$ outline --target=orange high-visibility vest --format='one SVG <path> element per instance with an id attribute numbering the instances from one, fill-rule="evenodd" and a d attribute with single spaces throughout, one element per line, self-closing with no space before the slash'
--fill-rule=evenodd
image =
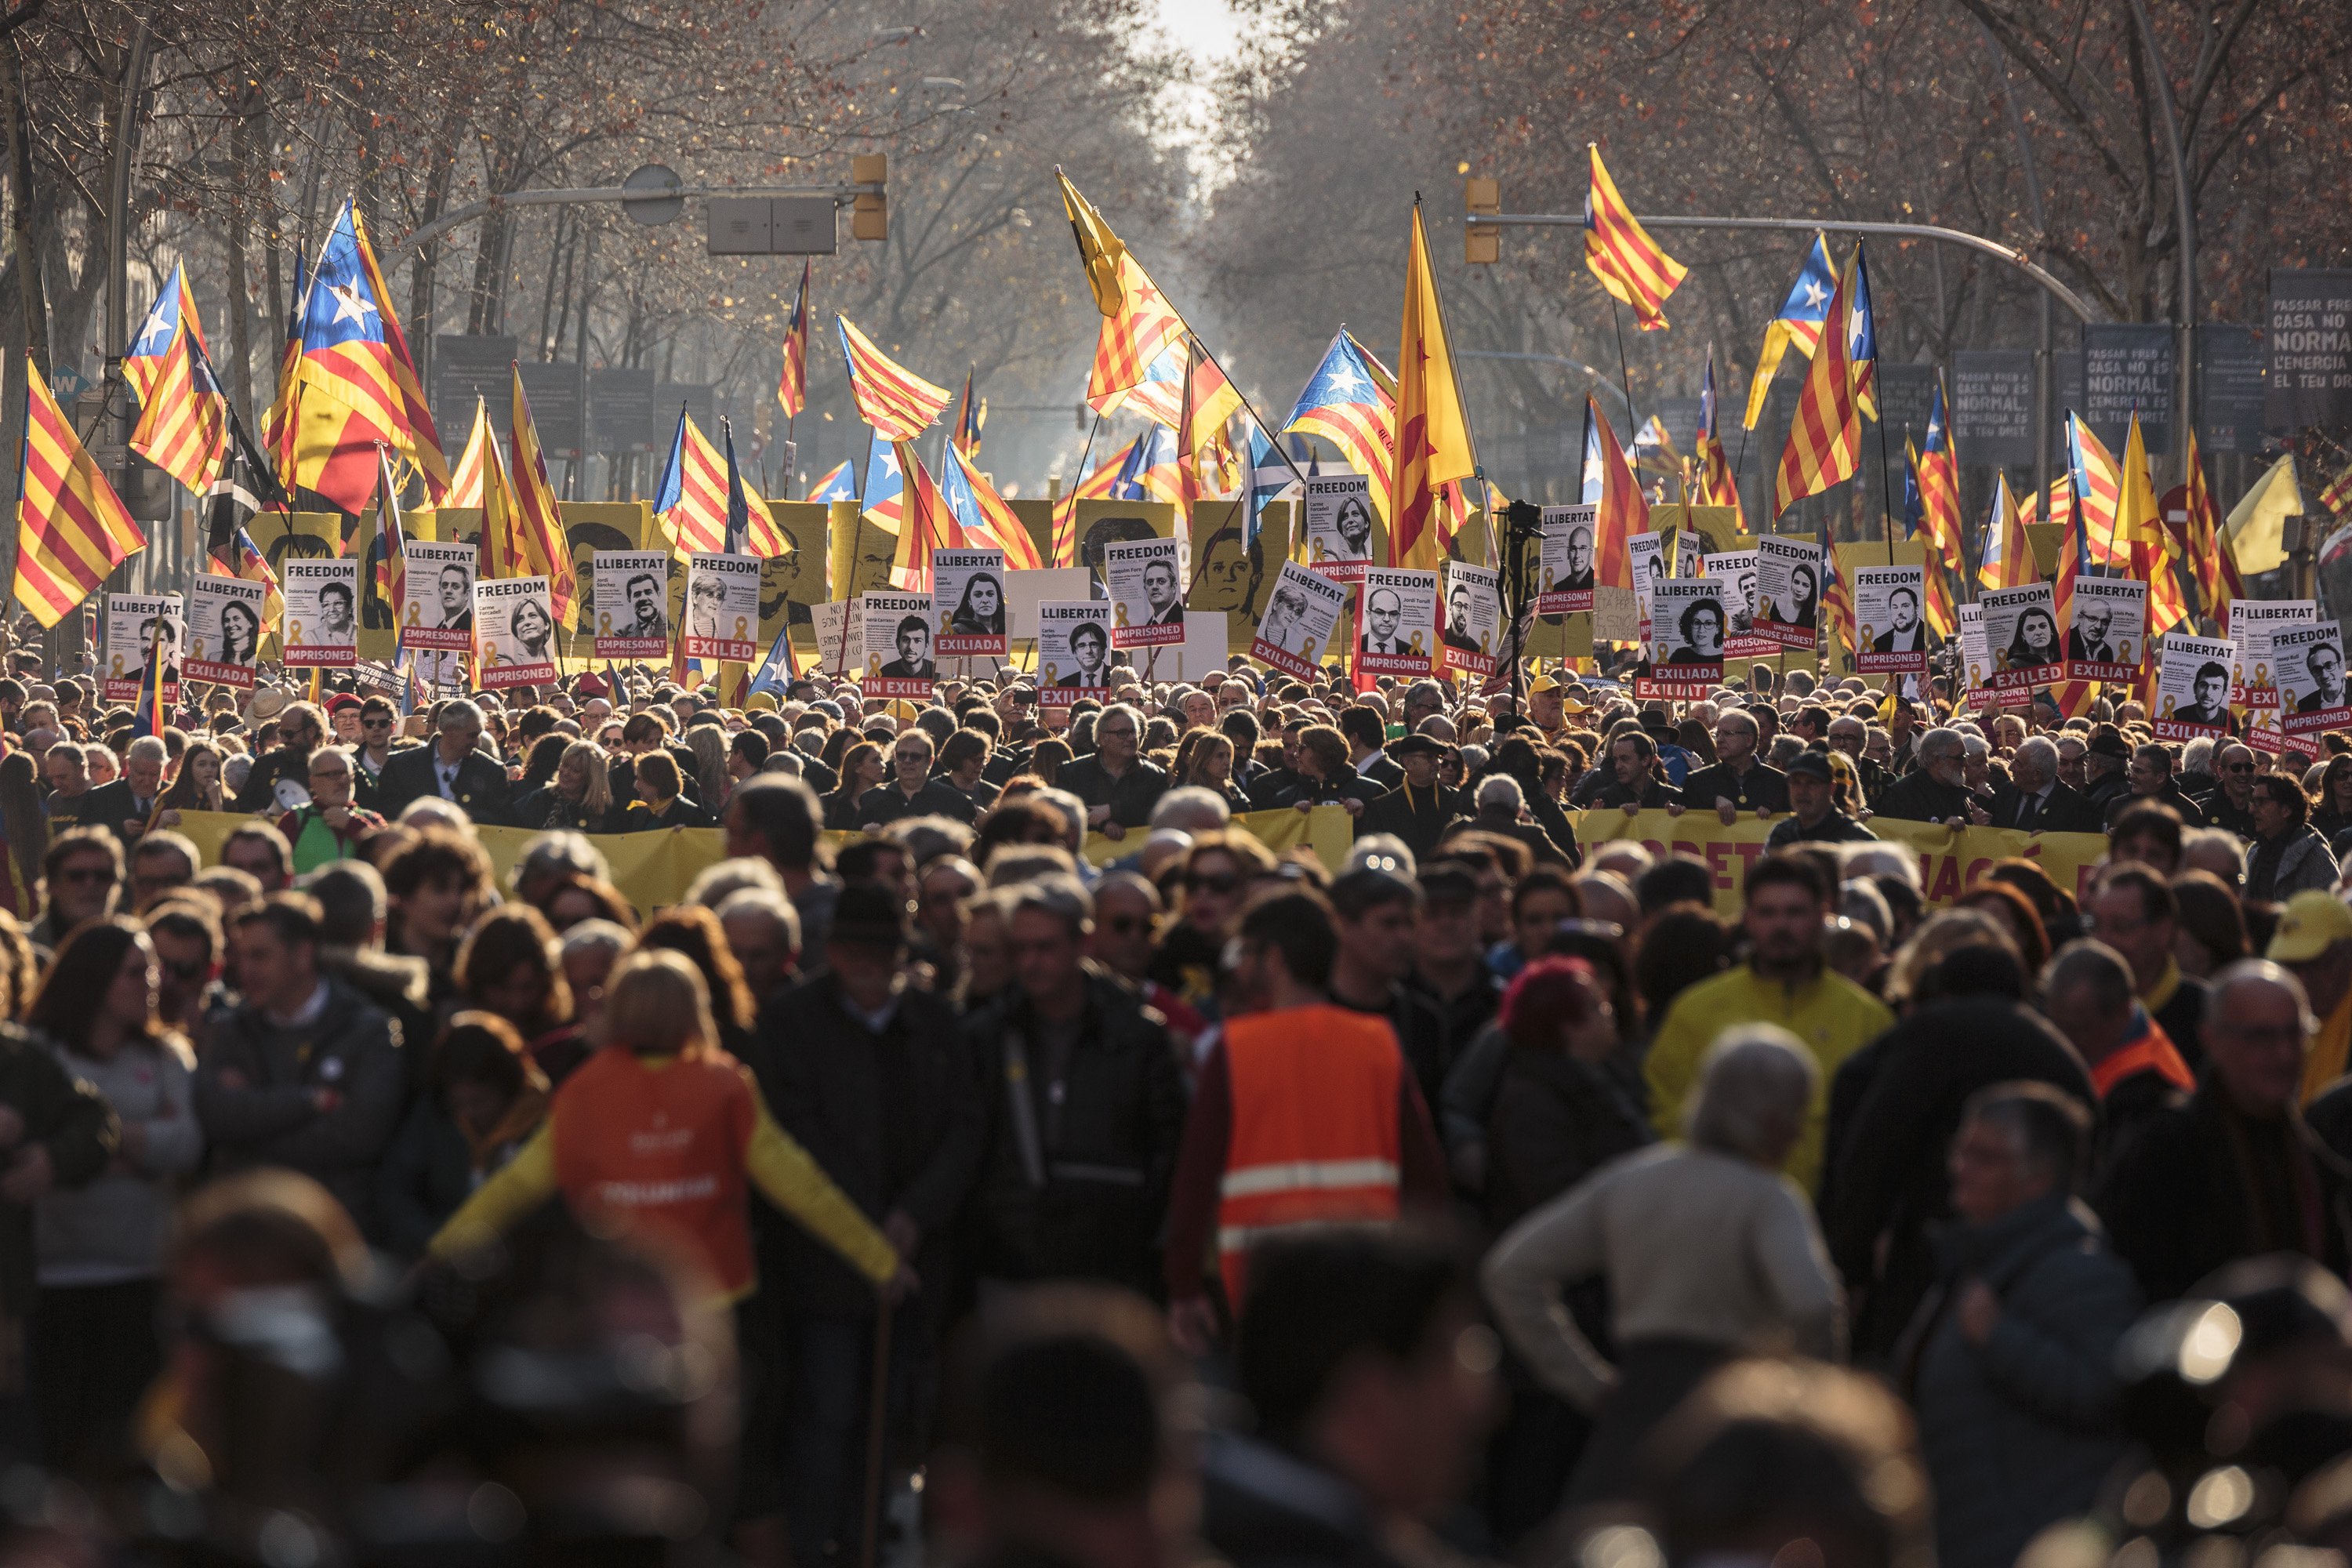
<path id="1" fill-rule="evenodd" d="M 1218 1249 L 1229 1301 L 1239 1310 L 1249 1248 L 1271 1236 L 1338 1224 L 1392 1221 L 1400 1211 L 1402 1134 L 1398 1112 L 1405 1062 L 1387 1021 L 1328 1005 L 1245 1016 L 1227 1022 L 1223 1032 L 1231 1088 L 1231 1124 L 1218 1218 Z"/>
<path id="2" fill-rule="evenodd" d="M 683 1244 L 730 1297 L 749 1289 L 754 1279 L 747 1209 L 745 1155 L 756 1124 L 757 1103 L 735 1060 L 720 1052 L 688 1054 L 655 1068 L 626 1049 L 600 1049 L 564 1080 L 553 1100 L 551 1131 L 557 1182 L 574 1213 Z"/>

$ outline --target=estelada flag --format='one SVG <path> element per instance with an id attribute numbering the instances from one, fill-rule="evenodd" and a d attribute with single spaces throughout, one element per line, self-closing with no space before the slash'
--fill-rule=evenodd
<path id="1" fill-rule="evenodd" d="M 1858 458 L 1860 419 L 1853 377 L 1850 336 L 1843 331 L 1823 331 L 1801 390 L 1776 477 L 1773 512 L 1776 519 L 1799 499 L 1820 493 L 1853 475 Z M 1825 318 L 1832 322 L 1848 322 L 1861 245 L 1849 260 Z"/>
<path id="2" fill-rule="evenodd" d="M 855 401 L 861 416 L 884 442 L 909 441 L 938 418 L 948 404 L 950 393 L 894 362 L 845 317 L 836 314 L 835 321 Z"/>

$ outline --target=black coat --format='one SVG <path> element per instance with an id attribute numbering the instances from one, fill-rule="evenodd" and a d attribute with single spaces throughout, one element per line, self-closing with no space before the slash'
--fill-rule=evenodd
<path id="1" fill-rule="evenodd" d="M 934 1289 L 926 1295 L 944 1300 L 950 1226 L 977 1171 L 988 1123 L 950 1009 L 934 994 L 911 988 L 901 991 L 893 1017 L 877 1035 L 847 1009 L 837 978 L 828 973 L 779 992 L 767 1001 L 746 1054 L 772 1114 L 854 1204 L 877 1226 L 894 1211 L 904 1211 L 922 1233 L 913 1267 Z M 877 1300 L 870 1283 L 799 1227 L 782 1222 L 761 1226 L 762 1278 L 793 1312 L 833 1318 L 869 1317 Z"/>
<path id="2" fill-rule="evenodd" d="M 1619 1155 L 1647 1145 L 1654 1137 L 1643 1110 L 1640 1068 L 1614 1061 L 1594 1067 L 1559 1049 L 1511 1048 L 1488 1120 L 1485 1218 L 1496 1236 Z"/>
<path id="3" fill-rule="evenodd" d="M 980 814 L 971 797 L 943 778 L 928 780 L 910 800 L 894 778 L 864 793 L 856 801 L 855 826 L 861 828 L 868 823 L 885 825 L 905 818 L 937 815 L 969 826 Z"/>
<path id="4" fill-rule="evenodd" d="M 1728 764 L 1719 763 L 1690 772 L 1680 787 L 1683 800 L 1694 810 L 1713 810 L 1718 800 L 1727 799 L 1741 811 L 1764 810 L 1775 816 L 1789 810 L 1787 778 L 1782 771 L 1757 760 L 1743 775 L 1736 773 Z"/>
<path id="5" fill-rule="evenodd" d="M 457 803 L 478 825 L 504 826 L 509 821 L 512 790 L 503 765 L 478 750 L 467 754 L 459 763 L 453 791 Z M 379 812 L 391 820 L 420 795 L 440 795 L 435 761 L 437 754 L 437 741 L 392 753 L 382 771 L 377 788 Z"/>
<path id="6" fill-rule="evenodd" d="M 1097 755 L 1076 758 L 1060 768 L 1056 776 L 1057 786 L 1076 795 L 1090 812 L 1098 805 L 1109 805 L 1111 820 L 1129 829 L 1148 826 L 1153 807 L 1171 784 L 1167 771 L 1138 756 L 1116 781 L 1103 767 Z"/>
<path id="7" fill-rule="evenodd" d="M 666 809 L 657 814 L 643 801 L 631 801 L 624 811 L 617 813 L 611 830 L 628 833 L 675 827 L 710 828 L 717 825 L 712 814 L 685 795 L 672 797 Z"/>
<path id="8" fill-rule="evenodd" d="M 1875 814 L 1897 819 L 1927 822 L 1943 822 L 1958 816 L 1965 820 L 1974 797 L 1965 785 L 1946 784 L 1920 768 L 1892 784 L 1880 797 Z"/>
<path id="9" fill-rule="evenodd" d="M 2099 812 L 2063 783 L 2054 783 L 2030 831 L 2096 833 L 2104 830 Z M 1990 809 L 1992 826 L 2017 829 L 2025 795 L 2011 785 L 1997 790 Z"/>
<path id="10" fill-rule="evenodd" d="M 297 755 L 285 746 L 277 747 L 255 759 L 243 786 L 230 804 L 230 809 L 241 813 L 259 812 L 273 807 L 275 786 L 280 779 L 289 779 L 308 791 L 309 752 Z M 89 822 L 89 806 L 85 805 L 81 820 Z"/>
<path id="11" fill-rule="evenodd" d="M 614 819 L 622 814 L 613 808 L 602 813 L 591 813 L 550 784 L 520 795 L 511 809 L 511 826 L 534 831 L 567 829 L 586 833 L 603 833 L 614 831 Z"/>
<path id="12" fill-rule="evenodd" d="M 154 802 L 151 800 L 145 812 L 138 811 L 128 780 L 118 779 L 87 792 L 79 803 L 79 824 L 84 826 L 104 826 L 127 845 L 133 840 L 125 833 L 126 826 L 135 821 L 142 830 L 153 811 Z"/>
<path id="13" fill-rule="evenodd" d="M 1374 798 L 1356 818 L 1357 837 L 1377 833 L 1390 833 L 1402 839 L 1419 860 L 1429 857 L 1449 827 L 1466 819 L 1467 806 L 1458 793 L 1437 786 L 1423 791 L 1412 791 L 1401 784 Z"/>
<path id="14" fill-rule="evenodd" d="M 2157 1113 L 2117 1153 L 2094 1200 L 2118 1253 L 2130 1264 L 2150 1302 L 2177 1300 L 2214 1269 L 2239 1258 L 2276 1251 L 2305 1252 L 2340 1277 L 2352 1252 L 2352 1205 L 2347 1205 L 2352 1169 L 2327 1148 L 2296 1113 L 2264 1122 L 2238 1113 L 2210 1076 L 2182 1106 Z M 2314 1194 L 2315 1208 L 2305 1215 L 2295 1199 L 2299 1188 Z"/>
<path id="15" fill-rule="evenodd" d="M 2203 807 L 2181 790 L 2177 780 L 2168 780 L 2154 796 L 2143 796 L 2131 792 L 2128 787 L 2107 797 L 2102 818 L 2103 827 L 2111 826 L 2117 818 L 2135 806 L 2146 802 L 2168 805 L 2181 816 L 2184 826 L 2191 827 L 2207 826 L 2207 816 Z"/>
<path id="16" fill-rule="evenodd" d="M 70 1076 L 52 1053 L 17 1026 L 0 1022 L 0 1104 L 16 1112 L 25 1123 L 24 1142 L 47 1147 L 55 1187 L 78 1189 L 100 1175 L 115 1152 L 118 1129 L 113 1111 L 92 1087 Z M 30 1205 L 0 1202 L 0 1310 L 19 1321 L 31 1309 L 35 1291 L 34 1215 Z"/>
<path id="17" fill-rule="evenodd" d="M 1154 1297 L 1162 1293 L 1160 1241 L 1187 1105 L 1175 1047 L 1160 1015 L 1117 980 L 1090 969 L 1087 980 L 1087 1013 L 1066 1062 L 1046 1062 L 1029 999 L 1017 985 L 967 1021 L 968 1047 L 987 1074 L 974 1103 L 985 1106 L 992 1124 L 975 1207 L 980 1228 L 980 1267 L 989 1276 L 1018 1281 L 1075 1277 L 1111 1282 Z"/>
<path id="18" fill-rule="evenodd" d="M 2087 1070 L 2069 1043 L 2042 1016 L 2001 997 L 1969 996 L 1927 1004 L 1891 1028 L 1853 1075 L 1867 1080 L 1858 1097 L 1847 1081 L 1853 1058 L 1834 1079 L 1828 1146 L 1833 1164 L 1822 1197 L 1826 1240 L 1855 1300 L 1853 1347 L 1856 1359 L 1889 1352 L 1935 1276 L 1927 1227 L 1949 1215 L 1948 1149 L 1969 1096 L 1992 1084 L 2022 1079 L 2048 1083 L 2074 1098 L 2089 1111 L 2098 1101 Z"/>

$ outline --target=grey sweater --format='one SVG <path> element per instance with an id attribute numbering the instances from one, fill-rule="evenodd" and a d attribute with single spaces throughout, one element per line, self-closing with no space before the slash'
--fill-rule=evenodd
<path id="1" fill-rule="evenodd" d="M 70 1075 L 92 1087 L 111 1106 L 123 1131 L 122 1146 L 98 1177 L 79 1190 L 54 1189 L 37 1199 L 35 1215 L 37 1279 L 42 1288 L 107 1285 L 150 1278 L 158 1274 L 181 1180 L 195 1170 L 204 1144 L 193 1101 L 194 1061 L 185 1045 L 173 1037 L 159 1045 L 128 1042 L 109 1061 L 43 1037 L 42 1043 Z"/>

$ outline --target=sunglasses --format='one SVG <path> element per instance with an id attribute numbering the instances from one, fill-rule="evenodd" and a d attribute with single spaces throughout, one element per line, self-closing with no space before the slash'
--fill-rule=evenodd
<path id="1" fill-rule="evenodd" d="M 388 729 L 394 726 L 394 721 L 389 717 L 371 717 L 361 720 L 362 727 L 365 729 Z"/>
<path id="2" fill-rule="evenodd" d="M 1205 891 L 1221 896 L 1233 894 L 1241 885 L 1241 878 L 1232 874 L 1217 875 L 1191 875 L 1185 879 L 1184 887 L 1189 891 Z"/>
<path id="3" fill-rule="evenodd" d="M 2232 773 L 2250 773 L 2253 772 L 2253 764 L 2250 763 L 2241 763 L 2225 764 L 2224 771 Z"/>

